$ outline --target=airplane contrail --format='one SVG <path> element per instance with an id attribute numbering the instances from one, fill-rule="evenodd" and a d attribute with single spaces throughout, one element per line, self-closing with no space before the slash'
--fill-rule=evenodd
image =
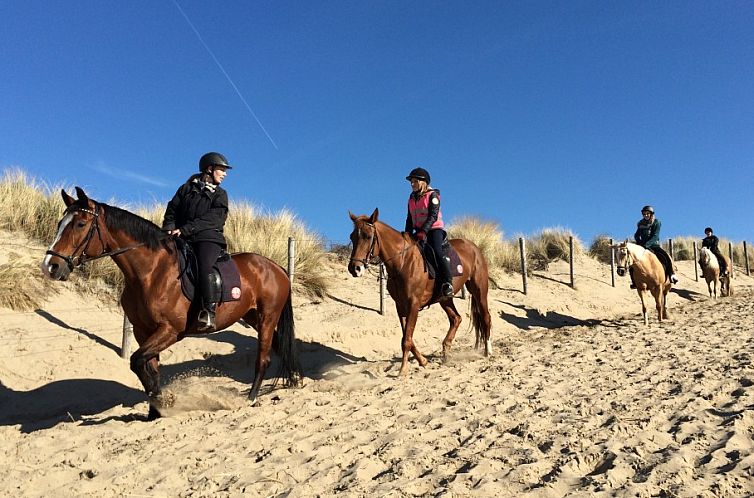
<path id="1" fill-rule="evenodd" d="M 238 88 L 220 62 L 204 40 L 195 26 L 176 0 L 173 0 L 173 2 L 193 31 L 201 43 L 212 58 L 217 66 L 225 77 L 249 112 L 276 150 L 278 149 L 276 144 L 259 119 L 245 99 Z"/>

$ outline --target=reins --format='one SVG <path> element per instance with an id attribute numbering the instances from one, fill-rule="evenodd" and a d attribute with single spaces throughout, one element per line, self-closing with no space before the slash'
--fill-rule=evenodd
<path id="1" fill-rule="evenodd" d="M 105 246 L 99 226 L 98 221 L 99 219 L 100 205 L 95 202 L 95 211 L 85 208 L 77 208 L 72 211 L 88 213 L 93 216 L 94 220 L 91 225 L 86 237 L 75 247 L 70 256 L 66 256 L 53 250 L 47 250 L 46 254 L 58 257 L 65 261 L 70 271 L 79 266 L 87 262 L 92 261 L 106 257 L 118 255 L 144 245 L 144 242 L 139 243 L 109 251 L 104 250 Z M 95 232 L 96 230 L 103 251 L 99 256 L 88 256 L 86 252 Z M 81 247 L 81 252 L 77 257 L 75 255 Z"/>
<path id="2" fill-rule="evenodd" d="M 381 244 L 378 239 L 376 226 L 373 223 L 364 223 L 372 228 L 372 232 L 370 240 L 370 248 L 365 259 L 356 258 L 350 257 L 349 262 L 363 263 L 366 270 L 369 270 L 369 264 L 376 264 L 380 260 L 379 256 L 374 256 L 374 250 L 377 245 Z M 402 249 L 397 253 L 382 261 L 383 265 L 384 264 L 402 255 L 413 246 L 407 245 L 406 242 L 405 237 L 402 237 Z"/>

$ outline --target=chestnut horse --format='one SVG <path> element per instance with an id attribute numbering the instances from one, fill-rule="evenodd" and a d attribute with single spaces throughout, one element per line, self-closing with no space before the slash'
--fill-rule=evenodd
<path id="1" fill-rule="evenodd" d="M 353 277 L 358 277 L 364 274 L 373 258 L 378 257 L 386 267 L 388 278 L 387 289 L 395 302 L 403 333 L 402 346 L 402 360 L 399 375 L 407 376 L 409 353 L 413 354 L 420 366 L 426 366 L 427 360 L 417 349 L 413 336 L 419 310 L 438 301 L 448 316 L 450 327 L 442 343 L 444 358 L 450 353 L 451 345 L 462 319 L 455 307 L 452 298 L 433 299 L 434 281 L 428 277 L 421 252 L 418 245 L 408 234 L 399 232 L 378 219 L 379 212 L 376 208 L 371 216 L 356 216 L 349 212 L 354 228 L 350 236 L 353 247 L 347 268 Z M 463 273 L 452 280 L 455 293 L 465 284 L 471 295 L 472 323 L 475 329 L 477 349 L 484 343 L 485 356 L 492 354 L 491 333 L 491 320 L 487 300 L 489 282 L 487 262 L 477 246 L 466 239 L 454 239 L 449 242 L 461 258 Z"/>
<path id="2" fill-rule="evenodd" d="M 81 188 L 76 187 L 77 200 L 62 190 L 62 197 L 67 207 L 58 225 L 57 233 L 41 265 L 43 272 L 53 280 L 66 280 L 73 269 L 86 261 L 110 256 L 124 275 L 125 285 L 120 301 L 127 317 L 133 325 L 134 336 L 140 347 L 130 357 L 130 367 L 140 380 L 150 400 L 149 420 L 159 417 L 160 392 L 159 353 L 189 334 L 196 333 L 196 321 L 190 309 L 190 302 L 182 293 L 179 277 L 180 273 L 176 245 L 157 225 L 127 211 L 89 199 Z M 232 256 L 238 268 L 241 279 L 241 300 L 222 303 L 217 308 L 217 330 L 225 329 L 241 319 L 258 331 L 258 345 L 253 383 L 249 395 L 251 402 L 255 403 L 270 360 L 270 351 L 273 347 L 282 359 L 281 371 L 288 385 L 299 385 L 301 373 L 296 353 L 290 282 L 285 270 L 271 260 L 257 254 L 239 253 Z"/>
<path id="3" fill-rule="evenodd" d="M 647 292 L 651 293 L 655 300 L 659 321 L 669 318 L 666 307 L 667 295 L 672 285 L 661 262 L 653 252 L 639 245 L 626 241 L 614 247 L 616 254 L 616 271 L 619 276 L 623 276 L 632 270 L 634 282 L 642 304 L 642 314 L 645 325 L 648 325 L 646 298 Z"/>

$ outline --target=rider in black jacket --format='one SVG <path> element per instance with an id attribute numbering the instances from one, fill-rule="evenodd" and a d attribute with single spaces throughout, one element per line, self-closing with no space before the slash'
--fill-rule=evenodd
<path id="1" fill-rule="evenodd" d="M 210 273 L 221 252 L 227 245 L 223 232 L 228 213 L 228 194 L 220 185 L 231 167 L 223 155 L 216 152 L 209 152 L 201 157 L 199 163 L 200 173 L 191 176 L 184 184 L 180 186 L 166 208 L 162 228 L 172 235 L 180 236 L 190 244 L 197 258 L 198 269 L 197 296 L 200 307 L 197 330 L 201 332 L 210 332 L 215 330 L 215 317 L 216 303 L 210 301 L 211 291 Z"/>
<path id="2" fill-rule="evenodd" d="M 702 241 L 702 247 L 707 247 L 717 257 L 720 268 L 720 276 L 723 276 L 727 274 L 727 264 L 725 259 L 718 246 L 719 240 L 717 236 L 713 235 L 713 231 L 711 227 L 705 227 L 705 237 Z M 700 261 L 700 267 L 701 265 L 701 259 Z"/>

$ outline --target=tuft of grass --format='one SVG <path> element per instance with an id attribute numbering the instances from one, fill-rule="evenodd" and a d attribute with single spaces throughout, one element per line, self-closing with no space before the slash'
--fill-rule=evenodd
<path id="1" fill-rule="evenodd" d="M 570 254 L 570 238 L 573 237 L 574 245 L 574 255 L 579 254 L 583 252 L 583 245 L 576 235 L 570 230 L 560 227 L 551 227 L 543 229 L 527 240 L 527 262 L 532 270 L 546 270 L 553 261 L 560 260 L 568 261 Z"/>
<path id="2" fill-rule="evenodd" d="M 603 234 L 595 236 L 592 243 L 591 242 L 587 255 L 603 263 L 607 264 L 611 264 L 611 256 L 612 250 L 610 240 L 612 239 L 608 235 Z"/>
<path id="3" fill-rule="evenodd" d="M 53 294 L 57 292 L 57 288 L 47 285 L 43 275 L 39 270 L 38 263 L 14 253 L 9 253 L 7 262 L 0 265 L 0 307 L 6 308 L 16 311 L 30 311 L 38 308 Z"/>
<path id="4" fill-rule="evenodd" d="M 519 266 L 518 261 L 518 254 L 516 248 L 503 239 L 503 232 L 497 223 L 474 217 L 461 217 L 448 225 L 447 230 L 449 238 L 465 238 L 478 246 L 488 263 L 492 276 L 501 271 L 515 272 Z"/>

